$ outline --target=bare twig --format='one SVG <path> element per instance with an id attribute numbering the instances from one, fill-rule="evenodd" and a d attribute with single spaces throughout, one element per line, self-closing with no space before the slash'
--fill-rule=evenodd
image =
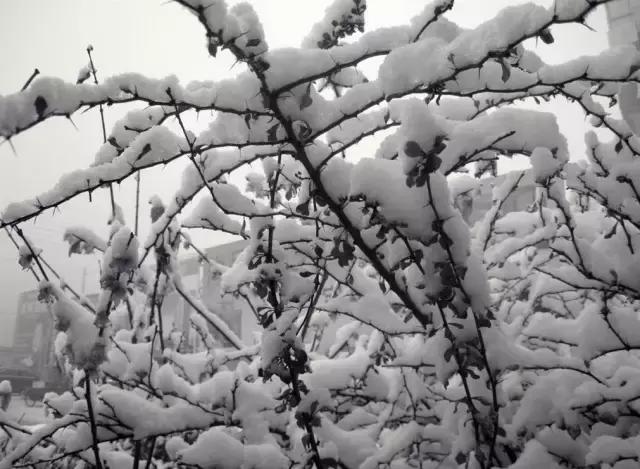
<path id="1" fill-rule="evenodd" d="M 35 68 L 34 70 L 21 89 L 21 91 L 25 91 L 40 72 L 38 68 Z"/>

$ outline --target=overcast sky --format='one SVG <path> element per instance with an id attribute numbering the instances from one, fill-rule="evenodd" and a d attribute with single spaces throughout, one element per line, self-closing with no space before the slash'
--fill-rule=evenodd
<path id="1" fill-rule="evenodd" d="M 191 80 L 226 78 L 237 72 L 228 53 L 220 54 L 215 60 L 207 55 L 203 31 L 196 19 L 176 4 L 158 0 L 0 0 L 0 95 L 18 91 L 36 66 L 43 74 L 75 81 L 79 69 L 87 63 L 86 46 L 92 43 L 99 78 L 132 71 L 159 78 L 175 73 L 183 84 Z M 65 119 L 52 119 L 14 139 L 17 157 L 6 143 L 0 147 L 0 210 L 10 202 L 31 197 L 53 186 L 62 174 L 90 164 L 102 139 L 97 109 L 74 117 L 79 132 Z M 108 191 L 95 192 L 91 205 L 85 196 L 66 205 L 60 211 L 44 213 L 35 223 L 24 224 L 24 230 L 39 247 L 44 249 L 43 257 L 56 266 L 70 284 L 80 289 L 84 270 L 86 274 L 87 293 L 95 291 L 98 268 L 97 257 L 66 257 L 67 247 L 62 241 L 63 228 L 70 225 L 85 225 L 104 235 L 108 209 Z M 254 0 L 254 5 L 263 23 L 270 48 L 298 45 L 329 2 L 325 0 Z M 580 55 L 595 54 L 607 47 L 605 14 L 603 7 L 588 19 L 595 32 L 576 25 L 555 27 L 556 44 L 549 46 L 529 41 L 528 46 L 534 48 L 548 63 L 559 63 Z M 0 241 L 0 345 L 10 345 L 18 292 L 36 287 L 33 278 L 17 266 L 15 250 L 3 232 Z M 369 0 L 366 20 L 368 29 L 405 23 L 426 4 L 421 0 Z M 472 27 L 494 16 L 501 8 L 527 2 L 518 0 L 456 0 L 455 9 L 446 16 L 465 27 Z M 584 153 L 583 137 L 586 121 L 579 110 L 562 103 L 552 103 L 544 108 L 558 114 L 560 123 L 569 140 L 573 158 L 582 158 Z M 149 170 L 142 175 L 142 200 L 146 202 L 155 192 L 166 199 L 171 196 L 179 181 L 182 163 L 175 163 L 165 168 Z M 115 188 L 116 198 L 131 221 L 133 213 L 134 181 L 130 180 Z M 228 238 L 200 234 L 195 238 L 202 247 L 220 243 Z M 107 127 L 119 119 L 128 108 L 106 108 Z M 550 5 L 552 1 L 536 0 L 537 4 Z M 147 216 L 142 231 L 144 241 Z"/>

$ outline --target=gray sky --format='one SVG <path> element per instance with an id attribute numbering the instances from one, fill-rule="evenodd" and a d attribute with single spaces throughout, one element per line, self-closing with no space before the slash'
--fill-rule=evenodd
<path id="1" fill-rule="evenodd" d="M 191 80 L 224 78 L 235 74 L 229 53 L 222 53 L 214 60 L 207 55 L 203 31 L 196 19 L 176 4 L 157 0 L 1 0 L 0 5 L 0 94 L 10 94 L 20 89 L 36 66 L 44 75 L 57 76 L 73 82 L 79 69 L 87 63 L 86 46 L 92 43 L 99 78 L 132 71 L 159 78 L 175 73 L 183 84 Z M 52 119 L 14 139 L 17 157 L 6 143 L 0 147 L 0 210 L 10 202 L 31 197 L 53 186 L 61 175 L 91 163 L 102 138 L 97 110 L 73 117 L 79 131 L 63 119 Z M 59 212 L 48 211 L 37 219 L 24 225 L 24 230 L 71 285 L 80 289 L 83 269 L 87 272 L 87 293 L 95 291 L 98 268 L 96 256 L 66 256 L 67 247 L 62 241 L 63 228 L 70 225 L 85 225 L 103 236 L 108 215 L 108 192 L 104 190 L 94 194 L 92 204 L 85 196 L 65 205 Z M 298 45 L 329 2 L 325 0 L 253 0 L 253 4 L 261 18 L 270 48 Z M 588 21 L 596 32 L 574 25 L 554 28 L 556 44 L 549 46 L 528 42 L 548 63 L 557 63 L 585 54 L 595 54 L 607 47 L 605 14 L 602 7 Z M 15 250 L 3 232 L 0 241 L 0 345 L 11 345 L 17 293 L 35 287 L 33 277 L 19 269 Z M 421 0 L 368 0 L 367 29 L 405 23 L 426 4 Z M 501 8 L 527 2 L 512 0 L 457 0 L 454 10 L 446 16 L 467 28 L 493 17 Z M 557 114 L 562 128 L 569 139 L 573 159 L 582 158 L 584 153 L 583 137 L 586 119 L 577 108 L 559 102 L 546 105 L 544 109 Z M 145 202 L 155 193 L 167 199 L 178 185 L 183 163 L 175 163 L 165 168 L 148 170 L 143 175 L 141 200 Z M 132 179 L 115 188 L 117 202 L 121 204 L 130 222 L 133 216 L 134 184 Z M 228 239 L 200 233 L 193 238 L 202 246 L 213 245 Z M 107 128 L 131 108 L 106 108 Z M 147 217 L 143 215 L 142 238 L 146 238 Z M 537 4 L 550 5 L 551 0 L 536 0 Z"/>

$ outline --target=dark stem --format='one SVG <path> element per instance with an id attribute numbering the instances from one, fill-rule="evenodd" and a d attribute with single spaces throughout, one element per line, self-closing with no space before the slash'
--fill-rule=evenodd
<path id="1" fill-rule="evenodd" d="M 136 186 L 135 209 L 134 232 L 137 237 L 139 230 L 139 206 L 140 194 L 141 176 L 139 170 L 136 174 Z"/>
<path id="2" fill-rule="evenodd" d="M 71 294 L 91 311 L 94 313 L 96 312 L 94 306 L 83 300 L 86 300 L 70 286 L 64 280 L 64 288 L 68 290 Z M 40 255 L 38 256 L 40 260 L 44 265 L 46 267 L 50 270 L 57 279 L 63 280 L 56 270 Z"/>
<path id="3" fill-rule="evenodd" d="M 514 193 L 525 174 L 524 170 L 518 178 L 514 183 L 508 192 L 506 196 L 499 201 L 497 209 L 494 215 L 491 219 L 489 225 L 488 235 L 483 244 L 483 253 L 487 248 L 490 240 L 501 209 L 508 198 Z"/>
<path id="4" fill-rule="evenodd" d="M 133 469 L 139 469 L 140 460 L 141 454 L 141 441 L 137 440 L 139 441 L 135 441 L 134 446 L 134 454 Z"/>
<path id="5" fill-rule="evenodd" d="M 4 227 L 4 228 L 7 235 L 18 251 L 19 251 L 20 247 L 16 240 L 14 239 L 9 230 L 7 226 Z M 29 265 L 29 269 L 38 283 L 40 282 L 40 279 L 38 275 L 32 265 Z"/>
<path id="6" fill-rule="evenodd" d="M 316 275 L 316 286 L 315 295 L 311 297 L 307 310 L 306 315 L 301 326 L 301 335 L 301 339 L 303 343 L 304 343 L 309 324 L 316 305 L 322 293 L 325 284 L 329 276 L 326 270 L 324 270 L 322 279 L 318 284 Z"/>
<path id="7" fill-rule="evenodd" d="M 309 419 L 304 419 L 304 425 L 312 450 L 312 458 L 317 469 L 324 469 L 320 456 L 314 431 Z M 292 392 L 296 397 L 296 401 L 300 403 L 301 397 L 301 392 L 298 383 L 298 375 L 292 362 L 291 361 L 290 356 L 287 349 L 285 357 L 290 374 L 292 385 Z"/>
<path id="8" fill-rule="evenodd" d="M 495 457 L 495 441 L 497 436 L 499 421 L 499 405 L 497 397 L 497 385 L 489 364 L 484 341 L 478 317 L 473 307 L 469 307 L 474 320 L 479 345 L 479 349 L 489 380 L 492 397 L 492 419 L 493 429 L 490 442 L 488 466 Z M 450 265 L 455 277 L 457 286 L 463 295 L 466 303 L 471 305 L 471 299 L 465 289 L 456 269 L 453 254 L 448 244 L 445 248 Z M 443 220 L 438 211 L 433 198 L 431 183 L 431 175 L 429 174 L 426 180 L 429 198 L 429 202 L 439 226 L 443 226 Z M 444 311 L 440 309 L 442 315 L 443 321 L 446 321 Z M 461 375 L 463 383 L 467 377 Z M 462 370 L 461 363 L 458 363 L 458 367 Z M 480 444 L 480 439 L 476 441 Z"/>
<path id="9" fill-rule="evenodd" d="M 96 469 L 102 469 L 102 465 L 98 443 L 97 430 L 91 395 L 91 378 L 89 372 L 85 370 L 85 396 L 87 404 L 87 408 L 90 425 L 92 440 L 92 448 L 95 460 L 95 465 Z"/>
<path id="10" fill-rule="evenodd" d="M 39 269 L 43 278 L 49 282 L 49 278 L 40 261 L 39 256 L 35 252 L 35 251 L 23 233 L 21 229 L 17 226 L 15 226 L 14 229 L 18 235 L 23 241 L 29 250 Z"/>
<path id="11" fill-rule="evenodd" d="M 149 469 L 151 466 L 153 453 L 155 446 L 156 441 L 156 437 L 152 438 L 151 443 L 148 454 L 147 460 L 145 465 L 145 469 Z"/>
<path id="12" fill-rule="evenodd" d="M 96 86 L 99 84 L 97 77 L 97 74 L 91 53 L 94 47 L 90 46 L 86 48 L 90 63 L 90 67 L 94 82 Z M 105 126 L 104 109 L 102 103 L 99 104 L 99 109 L 101 120 L 101 124 L 103 139 L 103 144 L 107 142 L 106 125 Z M 110 200 L 113 218 L 115 218 L 116 213 L 114 192 L 113 191 L 113 185 L 109 183 Z"/>
<path id="13" fill-rule="evenodd" d="M 157 305 L 158 324 L 161 355 L 161 357 L 163 353 L 165 348 L 164 340 L 162 311 L 162 301 L 161 303 Z"/>

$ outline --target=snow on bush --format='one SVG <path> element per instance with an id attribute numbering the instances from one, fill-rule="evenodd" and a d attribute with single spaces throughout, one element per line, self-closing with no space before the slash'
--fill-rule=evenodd
<path id="1" fill-rule="evenodd" d="M 142 109 L 129 111 L 107 134 L 91 165 L 64 176 L 52 189 L 3 209 L 0 225 L 18 236 L 19 264 L 39 279 L 40 297 L 56 321 L 55 351 L 73 386 L 66 393 L 45 396 L 53 418 L 37 428 L 27 428 L 0 412 L 0 467 L 57 467 L 348 468 L 637 467 L 640 382 L 640 142 L 630 126 L 610 113 L 619 89 L 628 96 L 640 77 L 640 52 L 624 47 L 550 66 L 522 45 L 527 38 L 553 43 L 556 23 L 580 23 L 606 0 L 562 0 L 547 8 L 530 4 L 509 7 L 473 30 L 462 29 L 446 17 L 453 1 L 434 0 L 405 25 L 366 31 L 366 0 L 334 0 L 298 48 L 270 49 L 259 17 L 248 2 L 228 7 L 224 0 L 176 0 L 202 25 L 209 55 L 228 53 L 248 66 L 233 79 L 182 85 L 173 77 L 154 80 L 131 72 L 96 82 L 91 57 L 75 84 L 48 77 L 36 77 L 23 91 L 0 97 L 0 135 L 8 140 L 53 116 L 67 116 L 86 108 L 136 101 Z M 80 226 L 65 231 L 70 254 L 101 255 L 100 297 L 94 306 L 64 282 L 56 283 L 40 249 L 23 235 L 19 225 L 75 197 L 177 159 L 188 161 L 180 186 L 164 200 L 155 195 L 149 202 L 150 231 L 136 234 L 115 202 L 104 238 Z M 197 251 L 219 283 L 221 295 L 241 301 L 259 324 L 255 344 L 244 343 L 219 310 L 188 289 L 176 266 L 183 245 Z M 519 100 L 536 103 L 555 97 L 578 104 L 599 132 L 587 131 L 587 161 L 571 154 L 552 114 L 514 106 Z M 191 242 L 189 228 L 229 233 L 248 242 L 231 267 L 215 263 Z M 170 291 L 191 307 L 190 327 L 199 340 L 186 344 L 185 331 L 163 323 Z M 530 157 L 529 169 L 495 178 L 496 160 L 517 155 Z M 215 111 L 207 128 L 196 136 L 181 118 L 190 109 Z M 374 156 L 359 151 L 361 139 L 384 132 Z M 359 65 L 374 56 L 383 60 L 377 75 L 367 76 Z M 231 177 L 251 165 L 242 187 Z M 179 126 L 164 126 L 171 116 Z"/>
<path id="2" fill-rule="evenodd" d="M 4 380 L 0 382 L 0 393 L 5 394 L 9 394 L 12 392 L 12 388 L 11 383 L 9 380 Z"/>

